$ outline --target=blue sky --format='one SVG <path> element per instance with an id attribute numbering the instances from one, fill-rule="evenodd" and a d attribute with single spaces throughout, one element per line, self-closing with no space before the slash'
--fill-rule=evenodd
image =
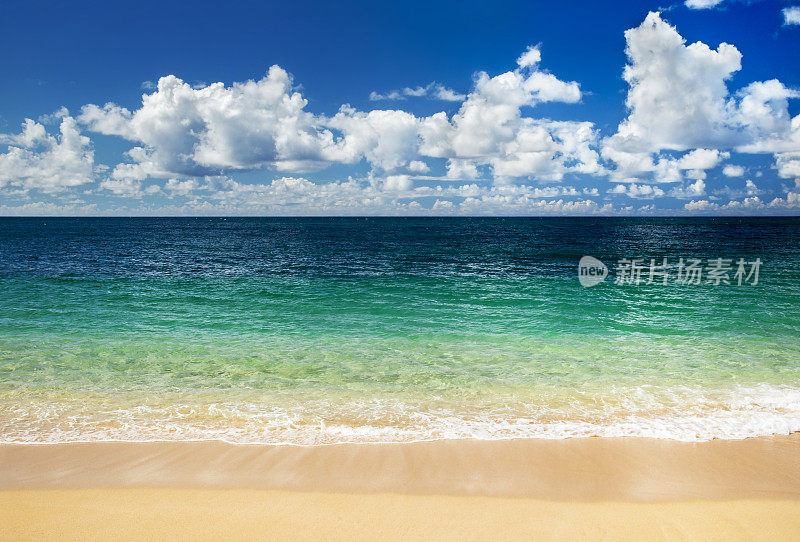
<path id="1" fill-rule="evenodd" d="M 412 214 L 797 214 L 800 204 L 800 2 L 690 0 L 686 3 L 598 2 L 281 3 L 232 2 L 191 4 L 5 1 L 0 8 L 0 38 L 4 52 L 0 95 L 0 213 L 65 215 Z"/>

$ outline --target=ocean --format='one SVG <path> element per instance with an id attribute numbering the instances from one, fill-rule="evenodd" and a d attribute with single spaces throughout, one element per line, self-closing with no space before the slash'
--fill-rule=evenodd
<path id="1" fill-rule="evenodd" d="M 790 433 L 800 428 L 800 218 L 1 218 L 0 223 L 0 441 L 44 443 L 75 441 L 225 440 L 230 442 L 311 445 L 351 442 L 400 442 L 457 438 L 489 439 L 642 436 L 694 441 Z M 604 280 L 589 288 L 581 285 L 577 264 L 583 256 L 591 256 L 609 268 Z M 691 262 L 700 275 L 686 276 Z"/>

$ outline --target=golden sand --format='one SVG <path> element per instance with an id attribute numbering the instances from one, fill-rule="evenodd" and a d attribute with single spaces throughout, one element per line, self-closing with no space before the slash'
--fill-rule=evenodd
<path id="1" fill-rule="evenodd" d="M 312 447 L 248 446 L 211 442 L 183 443 L 93 443 L 50 445 L 0 445 L 0 539 L 244 539 L 278 537 L 282 539 L 498 539 L 769 540 L 800 540 L 800 435 L 784 437 L 690 443 L 637 438 L 498 441 L 452 441 L 391 445 L 351 445 Z"/>
<path id="2" fill-rule="evenodd" d="M 83 490 L 29 490 L 0 492 L 0 538 L 20 540 L 87 539 L 98 540 L 256 540 L 260 539 L 305 540 L 702 540 L 790 540 L 800 538 L 800 501 L 739 500 L 735 501 L 694 501 L 665 503 L 595 502 L 557 502 L 520 498 L 378 494 L 311 493 L 267 490 L 144 489 L 87 489 Z"/>

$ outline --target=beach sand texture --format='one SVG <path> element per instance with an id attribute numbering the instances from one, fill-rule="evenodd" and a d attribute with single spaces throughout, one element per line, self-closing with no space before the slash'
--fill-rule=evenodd
<path id="1" fill-rule="evenodd" d="M 800 540 L 800 437 L 794 436 L 692 443 L 637 438 L 487 441 L 446 441 L 391 445 L 344 445 L 313 447 L 237 445 L 216 442 L 148 443 L 79 443 L 55 445 L 0 445 L 0 535 L 4 539 L 265 539 L 422 539 L 485 540 L 511 539 L 702 540 Z"/>

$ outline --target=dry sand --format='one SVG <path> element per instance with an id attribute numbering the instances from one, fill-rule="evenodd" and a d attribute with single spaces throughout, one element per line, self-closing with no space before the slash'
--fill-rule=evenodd
<path id="1" fill-rule="evenodd" d="M 302 447 L 224 444 L 217 442 L 175 443 L 84 443 L 49 445 L 0 445 L 0 538 L 7 539 L 195 539 L 199 538 L 406 539 L 597 539 L 800 540 L 800 434 L 784 437 L 690 443 L 651 439 L 599 439 L 484 441 L 446 441 L 414 444 Z"/>
<path id="2" fill-rule="evenodd" d="M 310 493 L 264 490 L 142 489 L 89 489 L 77 490 L 0 491 L 0 537 L 17 540 L 36 539 L 132 540 L 265 539 L 340 540 L 681 540 L 791 540 L 800 537 L 800 503 L 796 501 L 737 500 L 733 501 L 694 501 L 651 504 L 623 502 L 557 502 L 520 498 L 378 494 Z"/>

